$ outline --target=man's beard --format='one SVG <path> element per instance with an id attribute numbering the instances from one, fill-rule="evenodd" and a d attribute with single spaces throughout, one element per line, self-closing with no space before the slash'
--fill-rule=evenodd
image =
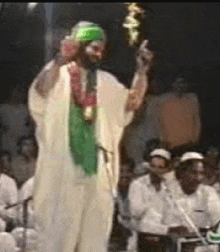
<path id="1" fill-rule="evenodd" d="M 82 51 L 81 52 L 80 54 L 79 52 L 79 56 L 81 60 L 82 67 L 86 68 L 87 69 L 93 70 L 99 68 L 101 63 L 101 61 L 99 60 L 93 62 L 87 55 L 87 54 Z"/>

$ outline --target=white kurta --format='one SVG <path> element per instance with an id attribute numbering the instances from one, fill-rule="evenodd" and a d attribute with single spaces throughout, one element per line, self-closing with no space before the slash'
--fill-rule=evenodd
<path id="1" fill-rule="evenodd" d="M 163 182 L 161 184 L 161 191 L 156 191 L 155 187 L 151 183 L 149 174 L 141 177 L 133 181 L 130 186 L 129 191 L 129 198 L 132 220 L 133 228 L 140 232 L 146 232 L 154 234 L 167 234 L 168 226 L 162 224 L 164 205 L 165 193 L 166 195 L 165 188 Z"/>
<path id="2" fill-rule="evenodd" d="M 125 106 L 129 90 L 123 87 L 114 76 L 104 71 L 98 70 L 97 75 L 97 100 L 98 105 L 96 127 L 96 131 L 98 142 L 108 153 L 108 162 L 106 166 L 100 153 L 99 157 L 98 174 L 90 178 L 80 177 L 81 173 L 80 169 L 74 165 L 73 159 L 69 147 L 69 118 L 70 96 L 71 92 L 70 83 L 70 78 L 67 65 L 60 68 L 60 73 L 59 78 L 55 86 L 50 92 L 48 97 L 44 100 L 35 90 L 36 79 L 33 83 L 29 91 L 29 100 L 28 100 L 30 112 L 37 124 L 36 135 L 39 147 L 39 152 L 35 177 L 34 202 L 34 208 L 40 232 L 39 252 L 73 252 L 77 242 L 80 237 L 82 243 L 84 239 L 93 239 L 93 241 L 78 250 L 81 251 L 101 251 L 105 251 L 104 248 L 97 248 L 96 244 L 102 244 L 98 240 L 104 238 L 99 236 L 101 231 L 105 239 L 107 239 L 111 229 L 113 206 L 112 193 L 116 191 L 119 174 L 119 153 L 118 146 L 123 132 L 123 128 L 132 120 L 132 113 L 125 113 Z M 95 232 L 96 226 L 99 227 L 100 231 Z"/>
<path id="3" fill-rule="evenodd" d="M 186 195 L 182 190 L 178 181 L 173 181 L 169 186 L 169 188 L 172 193 L 173 197 L 177 203 L 185 212 L 191 219 L 195 225 L 199 228 L 203 228 L 213 226 L 219 222 L 220 218 L 220 199 L 214 188 L 207 185 L 200 184 L 196 192 L 190 195 Z M 165 202 L 163 218 L 162 222 L 166 225 L 171 226 L 185 225 L 192 233 L 194 231 L 188 223 L 178 208 L 168 198 Z"/>

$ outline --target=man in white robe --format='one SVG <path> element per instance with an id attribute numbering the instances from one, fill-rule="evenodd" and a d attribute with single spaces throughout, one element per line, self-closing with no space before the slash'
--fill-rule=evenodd
<path id="1" fill-rule="evenodd" d="M 39 237 L 38 252 L 76 252 L 102 252 L 106 252 L 109 236 L 111 231 L 114 206 L 113 199 L 116 193 L 119 174 L 119 150 L 118 146 L 125 126 L 132 120 L 133 111 L 139 108 L 147 88 L 146 74 L 149 68 L 149 63 L 152 58 L 152 54 L 146 47 L 146 41 L 140 46 L 140 53 L 137 57 L 137 68 L 131 90 L 126 89 L 112 74 L 98 69 L 96 75 L 97 118 L 90 119 L 95 121 L 95 136 L 98 147 L 98 162 L 97 171 L 91 175 L 87 175 L 81 164 L 76 165 L 76 158 L 71 151 L 70 130 L 69 123 L 71 106 L 76 104 L 81 99 L 77 99 L 77 91 L 71 90 L 71 83 L 74 83 L 74 74 L 79 72 L 81 89 L 86 91 L 85 76 L 92 65 L 101 59 L 105 43 L 105 35 L 103 30 L 96 25 L 88 22 L 79 22 L 72 30 L 70 37 L 61 43 L 61 61 L 56 59 L 47 64 L 31 85 L 28 101 L 30 112 L 36 124 L 36 135 L 39 147 L 39 151 L 35 177 L 34 200 L 34 207 Z M 84 120 L 87 125 L 88 110 L 84 106 L 83 111 Z M 73 76 L 69 73 L 73 68 Z M 84 153 L 84 158 L 90 153 Z M 62 67 L 60 62 L 64 62 Z"/>

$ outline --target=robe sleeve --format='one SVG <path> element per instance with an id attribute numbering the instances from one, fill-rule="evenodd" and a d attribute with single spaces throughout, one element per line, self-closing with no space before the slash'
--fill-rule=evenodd
<path id="1" fill-rule="evenodd" d="M 126 104 L 128 97 L 129 93 L 129 89 L 128 89 L 122 84 L 118 81 L 116 77 L 111 74 L 107 72 L 104 72 L 102 81 L 103 80 L 105 83 L 107 88 L 106 89 L 106 100 L 109 101 L 109 105 L 115 114 L 115 123 L 119 126 L 124 127 L 131 123 L 133 116 L 134 113 L 131 111 L 126 111 Z"/>
<path id="2" fill-rule="evenodd" d="M 46 65 L 36 77 L 32 83 L 29 89 L 28 94 L 28 108 L 31 116 L 37 128 L 36 133 L 37 138 L 41 139 L 42 141 L 44 138 L 44 129 L 43 131 L 44 119 L 46 110 L 47 102 L 47 96 L 49 95 L 44 95 L 43 90 L 47 93 L 45 90 L 51 88 L 51 85 L 49 84 L 51 76 L 50 70 L 52 67 L 54 63 L 54 61 L 52 61 L 47 64 Z M 41 90 L 42 92 L 39 91 Z"/>

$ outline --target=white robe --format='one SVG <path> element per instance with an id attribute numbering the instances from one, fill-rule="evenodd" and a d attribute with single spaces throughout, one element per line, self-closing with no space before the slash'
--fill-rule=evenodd
<path id="1" fill-rule="evenodd" d="M 33 83 L 29 91 L 29 98 L 28 100 L 30 112 L 37 125 L 36 131 L 36 135 L 39 147 L 39 152 L 35 176 L 34 205 L 35 214 L 42 234 L 42 243 L 51 243 L 51 247 L 42 246 L 40 251 L 47 252 L 51 251 L 56 252 L 73 252 L 72 244 L 64 249 L 64 244 L 69 242 L 77 227 L 71 224 L 77 216 L 77 210 L 80 214 L 80 208 L 79 197 L 83 198 L 83 190 L 76 186 L 86 183 L 90 184 L 93 180 L 97 186 L 100 198 L 104 202 L 99 202 L 103 212 L 106 210 L 107 225 L 106 229 L 107 236 L 110 233 L 113 208 L 112 194 L 116 191 L 119 175 L 119 143 L 125 126 L 131 122 L 133 113 L 125 113 L 125 106 L 129 91 L 121 84 L 117 80 L 114 76 L 101 70 L 97 71 L 97 103 L 98 107 L 96 125 L 96 135 L 98 142 L 108 153 L 108 162 L 106 166 L 100 153 L 99 157 L 98 174 L 90 178 L 79 178 L 80 169 L 74 165 L 69 146 L 69 112 L 71 88 L 70 87 L 70 77 L 68 71 L 68 64 L 60 68 L 60 73 L 59 78 L 53 89 L 51 89 L 47 98 L 45 99 L 38 94 L 35 88 L 36 80 Z"/>

